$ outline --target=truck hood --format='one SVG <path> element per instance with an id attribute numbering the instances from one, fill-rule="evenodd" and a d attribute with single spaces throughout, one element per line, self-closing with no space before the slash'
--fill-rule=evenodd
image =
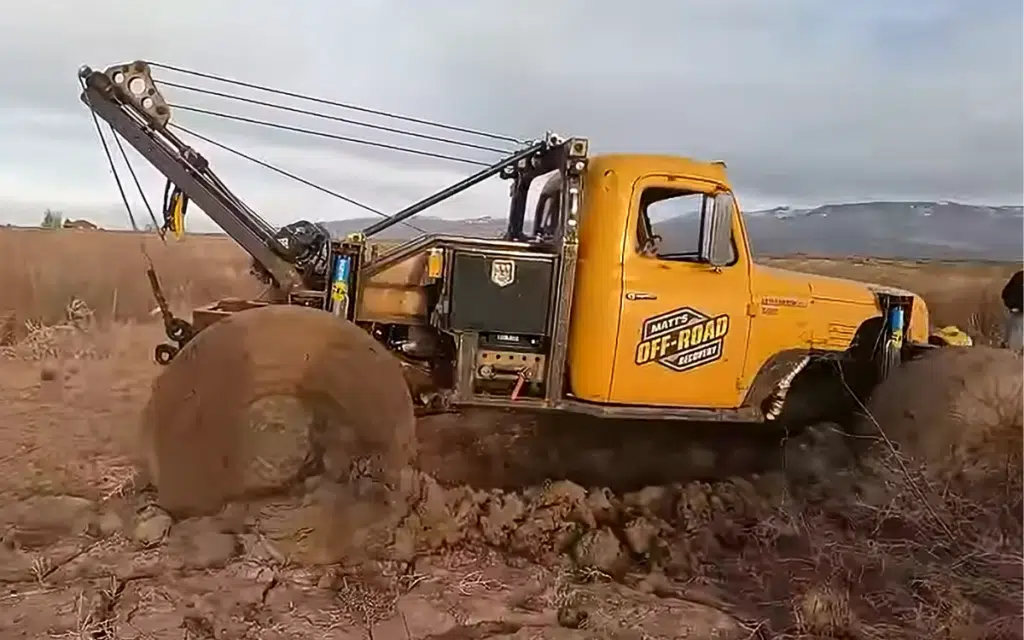
<path id="1" fill-rule="evenodd" d="M 909 291 L 874 283 L 808 273 L 758 265 L 755 269 L 771 279 L 789 284 L 795 289 L 801 289 L 810 299 L 843 302 L 876 306 L 875 292 L 880 292 L 917 297 Z"/>

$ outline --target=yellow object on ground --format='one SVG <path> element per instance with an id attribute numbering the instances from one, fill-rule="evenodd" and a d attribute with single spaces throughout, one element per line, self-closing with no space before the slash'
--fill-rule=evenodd
<path id="1" fill-rule="evenodd" d="M 930 342 L 951 346 L 969 347 L 973 345 L 973 339 L 958 327 L 950 325 L 939 329 L 932 334 Z"/>

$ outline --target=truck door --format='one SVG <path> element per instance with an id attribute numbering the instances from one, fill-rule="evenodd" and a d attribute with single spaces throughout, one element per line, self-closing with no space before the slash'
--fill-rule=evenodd
<path id="1" fill-rule="evenodd" d="M 743 372 L 750 323 L 747 311 L 750 300 L 749 258 L 742 249 L 743 233 L 731 193 L 715 199 L 713 194 L 720 186 L 703 181 L 653 175 L 636 181 L 630 202 L 631 216 L 626 233 L 622 266 L 622 296 L 610 401 L 618 404 L 710 408 L 737 407 L 742 399 L 738 385 Z M 729 206 L 732 212 L 732 257 L 727 265 L 716 268 L 706 263 L 706 238 L 713 206 Z"/>

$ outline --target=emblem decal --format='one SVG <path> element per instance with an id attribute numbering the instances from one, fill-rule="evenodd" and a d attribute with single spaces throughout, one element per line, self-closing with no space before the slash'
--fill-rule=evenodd
<path id="1" fill-rule="evenodd" d="M 712 317 L 690 307 L 683 307 L 646 319 L 643 323 L 641 334 L 635 353 L 635 362 L 639 367 L 654 362 L 676 372 L 685 372 L 718 361 L 723 356 L 724 340 L 729 330 L 730 318 L 725 314 Z"/>
<path id="2" fill-rule="evenodd" d="M 495 259 L 491 264 L 491 268 L 490 277 L 491 281 L 499 287 L 504 287 L 512 284 L 515 280 L 515 261 L 504 259 Z"/>

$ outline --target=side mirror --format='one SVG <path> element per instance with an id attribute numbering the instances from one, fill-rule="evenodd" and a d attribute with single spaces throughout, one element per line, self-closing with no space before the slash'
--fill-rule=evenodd
<path id="1" fill-rule="evenodd" d="M 704 238 L 702 238 L 702 252 L 704 261 L 712 266 L 719 267 L 729 264 L 732 258 L 732 222 L 734 207 L 734 200 L 731 193 L 725 192 L 716 195 L 709 200 L 711 210 L 706 219 L 704 227 Z"/>

